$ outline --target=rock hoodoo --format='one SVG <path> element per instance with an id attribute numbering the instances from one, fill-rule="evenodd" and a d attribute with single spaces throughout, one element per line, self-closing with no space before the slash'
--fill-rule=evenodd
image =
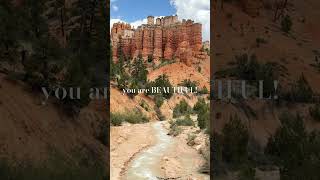
<path id="1" fill-rule="evenodd" d="M 140 55 L 145 60 L 152 56 L 156 64 L 161 59 L 167 60 L 176 59 L 189 65 L 190 65 L 194 57 L 198 57 L 201 53 L 202 45 L 202 25 L 191 20 L 185 20 L 179 21 L 177 16 L 169 16 L 158 18 L 155 20 L 153 16 L 147 16 L 147 24 L 143 24 L 136 28 L 132 27 L 128 24 L 119 22 L 114 24 L 111 30 L 113 56 L 113 60 L 118 60 L 120 51 L 126 58 L 134 58 Z"/>

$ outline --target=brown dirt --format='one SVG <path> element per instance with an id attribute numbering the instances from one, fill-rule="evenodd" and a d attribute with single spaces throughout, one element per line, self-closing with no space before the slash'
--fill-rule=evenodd
<path id="1" fill-rule="evenodd" d="M 189 79 L 193 81 L 197 81 L 200 85 L 197 87 L 203 88 L 201 87 L 206 86 L 209 91 L 210 72 L 209 67 L 210 69 L 210 62 L 208 57 L 207 59 L 203 60 L 200 65 L 202 68 L 201 72 L 198 72 L 197 68 L 194 66 L 188 66 L 183 63 L 180 63 L 180 62 L 167 65 L 155 70 L 150 72 L 148 75 L 148 79 L 150 80 L 154 80 L 159 76 L 163 74 L 165 74 L 170 77 L 169 78 L 170 82 L 174 85 L 178 85 L 182 81 L 186 79 Z"/>
<path id="2" fill-rule="evenodd" d="M 42 94 L 34 94 L 26 91 L 26 86 L 20 82 L 8 81 L 6 75 L 0 74 L 0 102 L 0 119 L 1 123 L 0 130 L 0 154 L 11 160 L 18 161 L 32 160 L 36 164 L 45 161 L 48 157 L 50 151 L 55 150 L 62 153 L 67 157 L 71 157 L 72 151 L 81 148 L 89 150 L 105 163 L 108 162 L 106 154 L 108 150 L 106 146 L 102 145 L 95 137 L 97 132 L 95 128 L 101 120 L 106 119 L 105 114 L 89 107 L 81 110 L 79 117 L 75 119 L 65 116 L 50 100 L 46 103 L 42 103 Z"/>
<path id="3" fill-rule="evenodd" d="M 153 128 L 149 122 L 145 124 L 134 124 L 136 125 L 127 124 L 117 127 L 111 127 L 110 136 L 110 156 L 111 160 L 110 167 L 111 179 L 113 180 L 120 179 L 126 169 L 128 164 L 135 156 L 139 152 L 153 144 L 155 140 L 153 136 L 154 132 Z"/>
<path id="4" fill-rule="evenodd" d="M 182 127 L 183 130 L 181 134 L 180 134 L 174 138 L 175 142 L 174 146 L 169 151 L 165 153 L 160 163 L 161 168 L 165 178 L 175 178 L 179 177 L 184 180 L 192 179 L 199 180 L 208 180 L 210 176 L 203 174 L 199 173 L 199 170 L 205 161 L 203 157 L 200 153 L 205 148 L 209 148 L 207 144 L 206 144 L 209 140 L 207 135 L 202 132 L 198 132 L 200 128 L 196 127 L 190 127 L 184 126 L 186 127 Z M 196 135 L 195 144 L 192 146 L 187 145 L 187 141 L 188 135 L 192 134 Z M 166 121 L 164 127 L 169 130 L 171 125 Z"/>

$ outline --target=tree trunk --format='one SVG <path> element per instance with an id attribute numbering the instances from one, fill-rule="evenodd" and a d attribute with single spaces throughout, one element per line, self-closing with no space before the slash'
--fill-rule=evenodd
<path id="1" fill-rule="evenodd" d="M 273 21 L 276 22 L 278 18 L 278 14 L 279 10 L 280 6 L 279 8 L 279 4 L 276 0 L 275 5 L 276 5 L 275 9 L 276 7 Z"/>
<path id="2" fill-rule="evenodd" d="M 63 17 L 64 11 L 63 13 L 64 9 L 62 7 L 60 10 L 60 19 L 61 27 L 61 31 L 63 38 L 65 36 L 64 23 L 64 15 Z"/>

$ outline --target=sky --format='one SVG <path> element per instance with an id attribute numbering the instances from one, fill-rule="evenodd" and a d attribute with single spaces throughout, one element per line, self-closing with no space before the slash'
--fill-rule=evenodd
<path id="1" fill-rule="evenodd" d="M 136 27 L 147 22 L 147 16 L 151 15 L 155 17 L 155 18 L 164 16 L 173 15 L 178 15 L 179 19 L 191 19 L 202 24 L 203 41 L 210 39 L 210 0 L 111 0 L 111 4 L 110 8 L 111 12 L 111 24 L 118 22 L 124 22 L 129 23 L 133 26 Z"/>

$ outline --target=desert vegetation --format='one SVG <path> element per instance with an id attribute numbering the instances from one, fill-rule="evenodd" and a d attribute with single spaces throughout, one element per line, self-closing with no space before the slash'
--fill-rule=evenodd
<path id="1" fill-rule="evenodd" d="M 173 110 L 173 118 L 176 118 L 184 115 L 188 115 L 192 113 L 192 109 L 190 105 L 189 107 L 189 105 L 184 99 L 180 101 L 180 103 L 175 106 Z"/>
<path id="2" fill-rule="evenodd" d="M 111 115 L 110 119 L 111 125 L 116 126 L 120 126 L 123 122 L 127 122 L 132 124 L 143 123 L 149 122 L 149 119 L 139 111 L 137 110 L 132 111 L 123 113 L 111 113 Z"/>
<path id="3" fill-rule="evenodd" d="M 96 179 L 107 180 L 104 164 L 99 161 L 97 161 L 94 157 L 86 156 L 81 152 L 77 150 L 72 154 L 71 159 L 66 157 L 59 152 L 53 151 L 50 155 L 46 162 L 38 165 L 36 165 L 32 162 L 28 161 L 18 162 L 14 162 L 3 157 L 0 161 L 0 178 L 4 180 L 11 179 L 20 180 L 41 180 L 45 179 L 60 180 L 68 180 L 73 179 L 86 180 L 94 178 Z"/>
<path id="4" fill-rule="evenodd" d="M 320 178 L 318 171 L 320 158 L 319 159 L 320 137 L 319 131 L 307 132 L 302 117 L 298 114 L 295 115 L 287 113 L 284 113 L 281 117 L 281 125 L 273 136 L 270 137 L 267 145 L 265 149 L 265 153 L 273 157 L 273 161 L 280 169 L 280 173 L 281 179 L 299 179 L 303 178 L 308 179 L 316 179 Z"/>
<path id="5" fill-rule="evenodd" d="M 69 114 L 74 115 L 78 115 L 80 109 L 87 105 L 90 101 L 88 95 L 90 86 L 101 86 L 105 83 L 106 71 L 106 60 L 110 51 L 106 44 L 107 38 L 107 28 L 105 24 L 106 14 L 102 11 L 95 11 L 100 5 L 105 7 L 105 3 L 100 3 L 94 4 L 93 8 L 89 10 L 89 2 L 82 4 L 80 3 L 73 7 L 73 13 L 63 13 L 61 17 L 54 13 L 50 14 L 46 5 L 47 0 L 41 1 L 27 0 L 22 7 L 15 7 L 11 1 L 3 1 L 0 5 L 2 28 L 0 28 L 1 39 L 0 54 L 1 71 L 6 73 L 16 80 L 25 82 L 30 86 L 30 90 L 36 93 L 41 92 L 41 87 L 46 87 L 49 91 L 59 87 L 79 87 L 83 90 L 81 100 L 74 100 L 66 98 L 58 103 Z M 63 22 L 75 17 L 79 17 L 85 21 L 74 21 L 79 24 L 78 28 L 70 28 L 70 32 L 66 33 L 67 25 Z M 58 27 L 63 32 L 61 37 L 55 37 L 50 33 L 51 23 L 55 21 L 62 25 Z M 95 21 L 94 23 L 84 12 L 88 12 L 92 11 Z M 62 2 L 54 5 L 57 10 L 66 5 Z M 84 30 L 80 29 L 80 27 L 86 27 L 89 25 L 83 23 L 87 20 L 92 25 Z M 66 38 L 68 36 L 67 41 L 62 43 L 62 39 Z M 63 7 L 61 11 L 67 11 Z M 67 97 L 72 93 L 68 92 Z M 5 64 L 10 64 L 6 68 Z"/>

